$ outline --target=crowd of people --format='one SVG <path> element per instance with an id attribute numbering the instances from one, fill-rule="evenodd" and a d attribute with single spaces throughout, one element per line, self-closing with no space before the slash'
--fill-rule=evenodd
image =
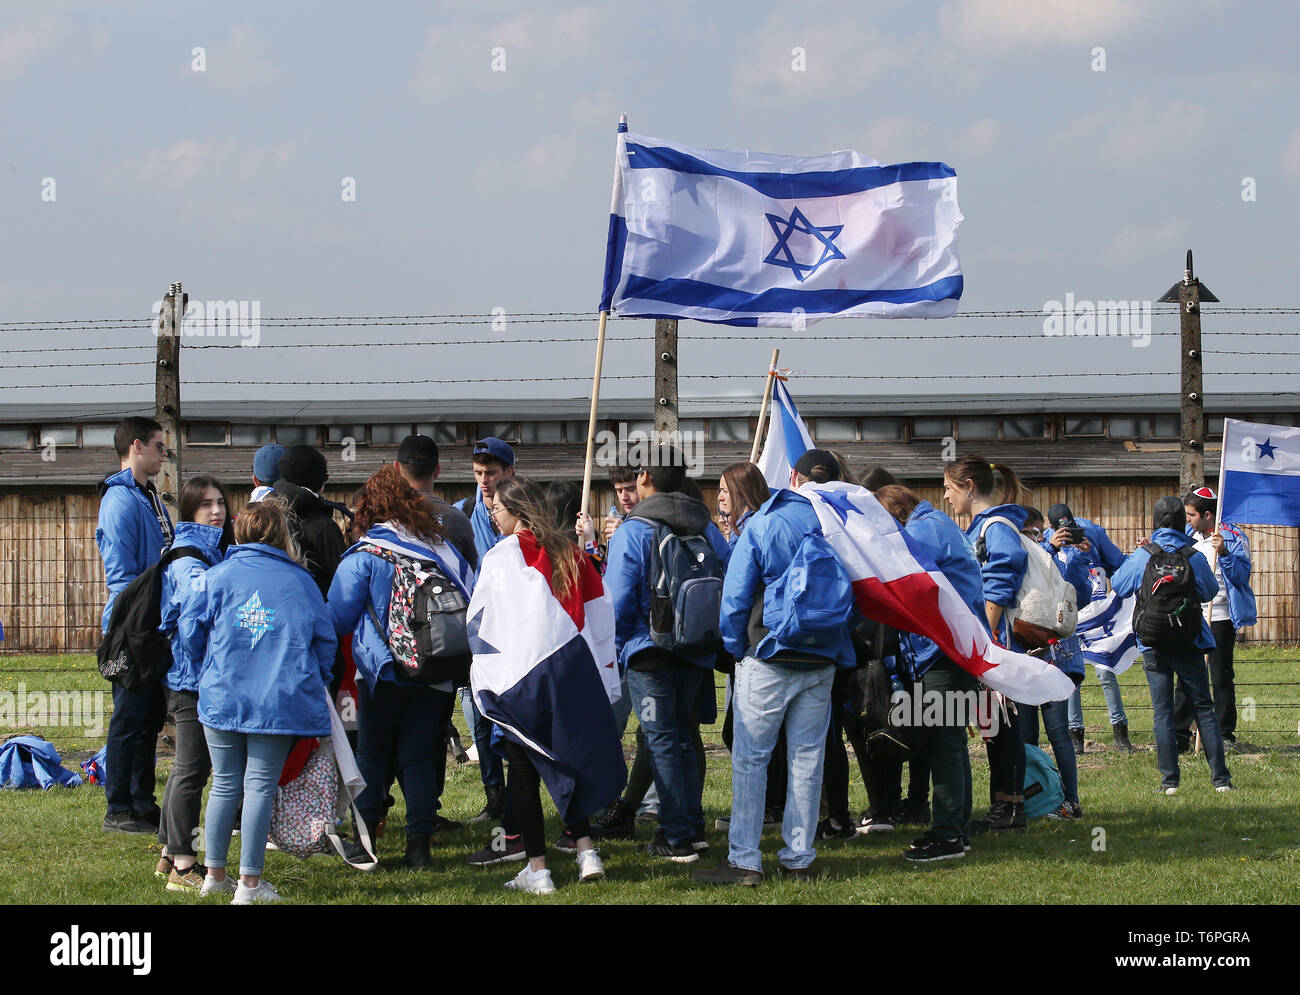
<path id="1" fill-rule="evenodd" d="M 201 475 L 183 484 L 175 524 L 151 483 L 167 454 L 158 422 L 128 417 L 114 434 L 122 469 L 103 481 L 97 539 L 110 589 L 102 621 L 107 633 L 118 594 L 161 559 L 160 631 L 171 647 L 171 665 L 158 685 L 132 691 L 116 683 L 107 749 L 105 830 L 156 834 L 164 850 L 155 870 L 169 891 L 230 895 L 235 905 L 281 899 L 262 874 L 274 800 L 296 742 L 329 737 L 339 688 L 356 690 L 355 760 L 365 782 L 344 856 L 358 863 L 383 836 L 395 789 L 405 797 L 405 866 L 428 868 L 435 833 L 463 828 L 441 812 L 449 748 L 464 757 L 451 720 L 457 699 L 476 752 L 485 802 L 470 820 L 492 834 L 470 865 L 525 864 L 505 886 L 535 894 L 553 893 L 540 791 L 546 785 L 565 825 L 553 847 L 574 857 L 579 882 L 604 878 L 599 841 L 636 838 L 641 823 L 656 822 L 646 859 L 695 864 L 711 849 L 703 802 L 707 765 L 700 728 L 720 721 L 731 764 L 731 809 L 713 822 L 728 842 L 717 864 L 692 868 L 701 884 L 761 884 L 763 827 L 780 825 L 776 872 L 799 879 L 816 874 L 817 842 L 923 827 L 901 856 L 916 864 L 964 857 L 980 833 L 1025 831 L 1026 745 L 1037 747 L 1040 716 L 1065 795 L 1054 818 L 1083 816 L 1076 756 L 1083 752 L 1082 654 L 1064 652 L 1019 613 L 1038 557 L 1049 558 L 1075 606 L 1136 595 L 1135 629 L 1152 698 L 1160 792 L 1174 795 L 1194 721 L 1216 790 L 1233 791 L 1225 757 L 1235 746 L 1233 648 L 1237 629 L 1255 622 L 1246 536 L 1216 519 L 1212 489 L 1156 502 L 1150 538 L 1125 556 L 1099 524 L 1056 504 L 1044 519 L 1011 467 L 972 454 L 947 464 L 942 481 L 951 516 L 971 518 L 966 530 L 878 466 L 857 478 L 841 454 L 811 448 L 775 487 L 748 461 L 724 468 L 713 518 L 678 451 L 665 446 L 648 465 L 610 471 L 616 501 L 602 521 L 585 513 L 576 487 L 519 476 L 513 446 L 491 437 L 472 446 L 475 493 L 453 507 L 433 492 L 441 457 L 433 439 L 411 435 L 345 506 L 324 499 L 328 460 L 312 446 L 265 446 L 254 456 L 252 501 L 234 517 L 224 483 Z M 837 480 L 868 490 L 1001 646 L 1048 657 L 1075 681 L 1075 695 L 1039 706 L 1002 699 L 929 639 L 862 616 L 806 492 Z M 904 728 L 890 717 L 891 706 L 908 694 L 985 704 Z M 975 819 L 967 728 L 982 730 L 990 774 L 988 813 Z M 1097 667 L 1117 750 L 1132 753 L 1126 713 L 1113 672 Z M 153 750 L 167 715 L 175 725 L 175 758 L 158 806 Z M 868 808 L 852 814 L 847 738 L 862 776 Z M 453 607 L 435 621 L 423 607 L 427 591 L 445 592 Z M 427 655 L 428 632 L 454 640 L 457 624 L 465 647 Z M 632 713 L 637 717 L 635 758 L 626 766 L 620 742 Z M 237 881 L 226 865 L 236 824 L 241 838 Z M 714 674 L 726 675 L 725 708 L 719 717 Z"/>

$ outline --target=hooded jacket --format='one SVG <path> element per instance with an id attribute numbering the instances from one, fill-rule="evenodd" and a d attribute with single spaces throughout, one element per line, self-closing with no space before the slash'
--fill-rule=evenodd
<path id="1" fill-rule="evenodd" d="M 388 619 L 395 569 L 391 562 L 361 550 L 363 544 L 374 543 L 407 558 L 438 562 L 443 571 L 461 590 L 468 600 L 473 591 L 474 573 L 458 550 L 446 542 L 428 543 L 406 533 L 399 533 L 386 522 L 370 528 L 363 540 L 346 551 L 331 584 L 327 607 L 335 632 L 340 637 L 353 633 L 352 652 L 358 672 L 372 693 L 377 683 L 382 681 L 404 686 L 416 685 L 395 674 L 387 641 Z M 373 607 L 383 630 L 376 629 L 368 607 Z"/>
<path id="2" fill-rule="evenodd" d="M 1226 585 L 1229 613 L 1234 630 L 1255 624 L 1257 620 L 1255 597 L 1249 583 L 1252 567 L 1247 536 L 1238 527 L 1228 524 L 1220 524 L 1216 527 L 1224 539 L 1224 550 L 1217 558 L 1218 566 Z M 1194 542 L 1200 539 L 1189 524 L 1185 531 Z"/>
<path id="3" fill-rule="evenodd" d="M 130 582 L 159 560 L 171 539 L 173 530 L 169 515 L 150 482 L 144 489 L 137 484 L 131 470 L 127 468 L 106 478 L 99 486 L 100 504 L 95 538 L 104 564 L 109 595 L 101 617 L 101 631 L 106 633 L 116 597 Z"/>
<path id="4" fill-rule="evenodd" d="M 1151 556 L 1145 548 L 1140 547 L 1127 556 L 1120 567 L 1111 578 L 1112 587 L 1120 598 L 1136 594 Z M 1194 550 L 1188 560 L 1193 570 L 1196 593 L 1202 603 L 1211 601 L 1218 592 L 1218 581 L 1206 558 L 1198 551 Z M 1192 538 L 1182 531 L 1172 528 L 1156 528 L 1151 536 L 1151 542 L 1170 552 L 1194 545 Z M 1197 648 L 1204 650 L 1214 649 L 1216 645 L 1209 624 L 1202 616 L 1200 633 L 1195 644 Z M 1150 649 L 1138 640 L 1139 650 L 1146 652 Z"/>
<path id="5" fill-rule="evenodd" d="M 1076 591 L 1076 604 L 1080 609 L 1088 605 L 1093 598 L 1093 586 L 1091 578 L 1091 561 L 1087 553 L 1072 546 L 1065 546 L 1059 551 L 1046 540 L 1039 544 L 1053 560 L 1059 573 Z"/>
<path id="6" fill-rule="evenodd" d="M 984 520 L 993 517 L 1004 517 L 1014 523 L 1014 530 L 1002 523 L 993 523 L 984 534 L 987 558 L 981 565 L 984 600 L 1006 608 L 1014 605 L 1028 567 L 1028 555 L 1021 543 L 1019 530 L 1024 526 L 1028 513 L 1022 505 L 1002 504 L 991 508 L 975 516 L 965 534 L 976 549 Z M 1004 612 L 995 636 L 1006 647 L 1020 651 L 1024 649 L 1011 635 Z"/>
<path id="7" fill-rule="evenodd" d="M 824 659 L 822 664 L 850 668 L 856 666 L 856 657 L 850 634 L 851 626 L 846 626 L 840 639 L 823 654 L 783 643 L 769 631 L 780 619 L 783 609 L 773 587 L 789 567 L 804 536 L 810 532 L 821 534 L 821 525 L 816 512 L 807 498 L 790 489 L 781 489 L 771 496 L 747 523 L 732 551 L 724 583 L 721 611 L 721 628 L 726 650 L 739 660 L 748 654 L 759 660 L 769 660 L 781 653 L 784 658 L 776 661 L 797 669 L 819 666 L 810 657 Z M 762 625 L 750 631 L 751 614 L 758 597 L 762 585 Z"/>
<path id="8" fill-rule="evenodd" d="M 631 657 L 644 650 L 658 648 L 651 638 L 649 629 L 651 594 L 649 570 L 656 523 L 664 524 L 679 534 L 704 535 L 725 566 L 731 552 L 703 502 L 678 492 L 654 494 L 639 502 L 626 520 L 614 533 L 610 541 L 604 581 L 614 600 L 616 647 L 620 669 L 626 671 Z M 698 666 L 711 669 L 715 661 L 714 653 L 680 658 Z"/>
<path id="9" fill-rule="evenodd" d="M 287 503 L 298 520 L 299 530 L 295 532 L 310 571 L 322 596 L 328 592 L 334 573 L 347 546 L 341 530 L 332 517 L 339 506 L 322 498 L 308 489 L 281 479 L 274 484 L 273 493 Z"/>
<path id="10" fill-rule="evenodd" d="M 984 606 L 983 582 L 980 565 L 968 540 L 953 520 L 926 501 L 921 501 L 914 509 L 904 528 L 907 539 L 921 545 L 966 604 L 988 629 L 987 617 Z M 900 630 L 899 634 L 904 654 L 910 658 L 913 678 L 919 680 L 937 662 L 946 658 L 939 646 L 927 637 Z"/>
<path id="11" fill-rule="evenodd" d="M 166 685 L 173 691 L 197 692 L 202 660 L 190 657 L 177 631 L 177 624 L 184 605 L 195 587 L 202 584 L 205 572 L 223 560 L 221 548 L 222 528 L 192 522 L 180 522 L 177 526 L 172 548 L 192 547 L 208 561 L 187 557 L 180 558 L 169 564 L 163 574 L 161 592 L 161 623 L 158 630 L 168 637 L 171 644 L 173 663 L 165 678 Z"/>
<path id="12" fill-rule="evenodd" d="M 203 660 L 199 682 L 198 720 L 206 727 L 238 733 L 301 736 L 329 736 L 331 729 L 328 686 L 338 641 L 326 605 L 310 574 L 283 551 L 268 545 L 253 543 L 232 547 L 226 559 L 206 572 L 181 611 L 177 628 L 187 656 Z"/>

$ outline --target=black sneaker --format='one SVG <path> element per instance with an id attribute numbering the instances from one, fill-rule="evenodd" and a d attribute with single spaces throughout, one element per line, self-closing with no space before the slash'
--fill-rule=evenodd
<path id="1" fill-rule="evenodd" d="M 576 853 L 577 849 L 577 844 L 575 839 L 570 830 L 564 829 L 559 837 L 554 841 L 554 848 L 562 852 L 571 853 Z"/>
<path id="2" fill-rule="evenodd" d="M 1013 803 L 999 800 L 992 803 L 987 814 L 984 818 L 971 820 L 971 834 L 976 835 L 992 831 L 1004 831 L 1012 829 Z"/>
<path id="3" fill-rule="evenodd" d="M 850 820 L 846 819 L 838 826 L 833 825 L 832 819 L 828 818 L 823 820 L 818 824 L 815 835 L 815 840 L 842 839 L 853 839 L 857 833 Z"/>
<path id="4" fill-rule="evenodd" d="M 703 831 L 698 831 L 690 838 L 690 845 L 698 854 L 702 854 L 706 853 L 711 849 Z"/>
<path id="5" fill-rule="evenodd" d="M 139 820 L 130 812 L 107 813 L 101 827 L 104 832 L 119 832 L 131 834 L 156 834 L 158 830 L 157 824 L 152 824 Z"/>
<path id="6" fill-rule="evenodd" d="M 1027 832 L 1027 819 L 1023 802 L 1014 802 L 1012 806 L 1011 822 L 1008 828 L 1013 831 L 1023 832 Z"/>
<path id="7" fill-rule="evenodd" d="M 650 856 L 671 861 L 677 863 L 691 863 L 699 860 L 699 855 L 690 841 L 680 844 L 671 844 L 661 832 L 657 832 L 653 841 L 646 848 L 646 853 Z"/>
<path id="8" fill-rule="evenodd" d="M 722 885 L 739 885 L 753 887 L 762 883 L 763 877 L 762 872 L 736 866 L 725 860 L 715 867 L 695 869 L 692 873 L 692 879 L 698 883 Z"/>
<path id="9" fill-rule="evenodd" d="M 132 819 L 150 826 L 154 832 L 157 832 L 160 826 L 161 814 L 160 810 L 153 810 L 148 812 L 131 812 Z"/>
<path id="10" fill-rule="evenodd" d="M 813 865 L 801 868 L 792 868 L 779 863 L 777 864 L 778 876 L 790 878 L 796 880 L 812 880 L 820 875 L 820 870 Z"/>
<path id="11" fill-rule="evenodd" d="M 913 846 L 903 853 L 903 858 L 914 863 L 932 862 L 964 857 L 966 851 L 961 840 L 943 840 L 935 838 L 923 838 L 915 842 Z"/>
<path id="12" fill-rule="evenodd" d="M 928 803 L 924 802 L 916 803 L 909 802 L 904 804 L 897 818 L 897 825 L 923 825 L 928 826 L 931 822 L 931 811 Z"/>
<path id="13" fill-rule="evenodd" d="M 480 867 L 489 866 L 505 862 L 527 860 L 527 855 L 522 836 L 509 837 L 498 834 L 483 849 L 468 857 L 467 861 L 470 865 Z"/>
<path id="14" fill-rule="evenodd" d="M 459 821 L 449 819 L 439 815 L 435 817 L 434 826 L 434 832 L 452 832 L 460 830 L 464 828 L 464 823 Z"/>
<path id="15" fill-rule="evenodd" d="M 592 823 L 592 835 L 594 839 L 635 839 L 636 822 L 634 810 L 625 807 L 622 802 L 618 800 L 607 812 Z"/>
<path id="16" fill-rule="evenodd" d="M 869 813 L 864 813 L 856 828 L 855 832 L 862 835 L 894 831 L 895 825 L 889 816 L 873 816 Z"/>

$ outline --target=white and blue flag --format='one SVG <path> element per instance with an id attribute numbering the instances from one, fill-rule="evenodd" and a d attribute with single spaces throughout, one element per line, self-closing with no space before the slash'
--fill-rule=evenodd
<path id="1" fill-rule="evenodd" d="M 785 378 L 777 374 L 774 378 L 772 397 L 772 404 L 766 441 L 757 465 L 770 488 L 775 490 L 789 487 L 791 469 L 802 455 L 814 445 L 807 427 L 798 413 L 785 383 Z"/>
<path id="2" fill-rule="evenodd" d="M 943 163 L 919 162 L 885 165 L 850 150 L 803 158 L 741 151 L 699 150 L 631 133 L 620 127 L 601 310 L 624 316 L 683 318 L 740 325 L 793 327 L 830 315 L 945 317 L 954 314 L 964 286 L 956 249 L 956 230 L 962 219 L 957 203 L 955 170 Z"/>
<path id="3" fill-rule="evenodd" d="M 1255 423 L 1225 418 L 1219 493 L 1218 520 L 1222 522 L 1300 527 L 1300 428 Z"/>

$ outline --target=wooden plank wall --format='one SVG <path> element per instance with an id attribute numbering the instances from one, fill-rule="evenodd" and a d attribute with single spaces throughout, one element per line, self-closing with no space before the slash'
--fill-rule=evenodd
<path id="1" fill-rule="evenodd" d="M 94 540 L 98 508 L 98 497 L 88 489 L 80 492 L 0 493 L 0 620 L 7 635 L 0 652 L 92 652 L 99 643 L 99 622 L 106 595 L 103 567 Z M 1252 584 L 1257 596 L 1260 623 L 1242 634 L 1251 642 L 1300 644 L 1300 530 L 1268 526 L 1247 526 L 1254 564 Z M 1041 485 L 1034 488 L 1031 501 L 1043 511 L 1058 501 L 1064 500 L 1078 515 L 1100 522 L 1126 553 L 1149 531 L 1149 515 L 1156 498 L 1175 491 L 1172 485 Z M 590 509 L 599 517 L 612 501 L 612 492 L 607 485 L 594 491 Z M 916 486 L 917 493 L 943 510 L 941 486 Z M 471 493 L 472 484 L 444 487 L 443 496 L 453 501 Z M 707 504 L 716 507 L 716 481 L 700 481 Z M 354 488 L 326 492 L 327 498 L 347 503 Z M 236 512 L 247 502 L 247 488 L 230 494 Z"/>

